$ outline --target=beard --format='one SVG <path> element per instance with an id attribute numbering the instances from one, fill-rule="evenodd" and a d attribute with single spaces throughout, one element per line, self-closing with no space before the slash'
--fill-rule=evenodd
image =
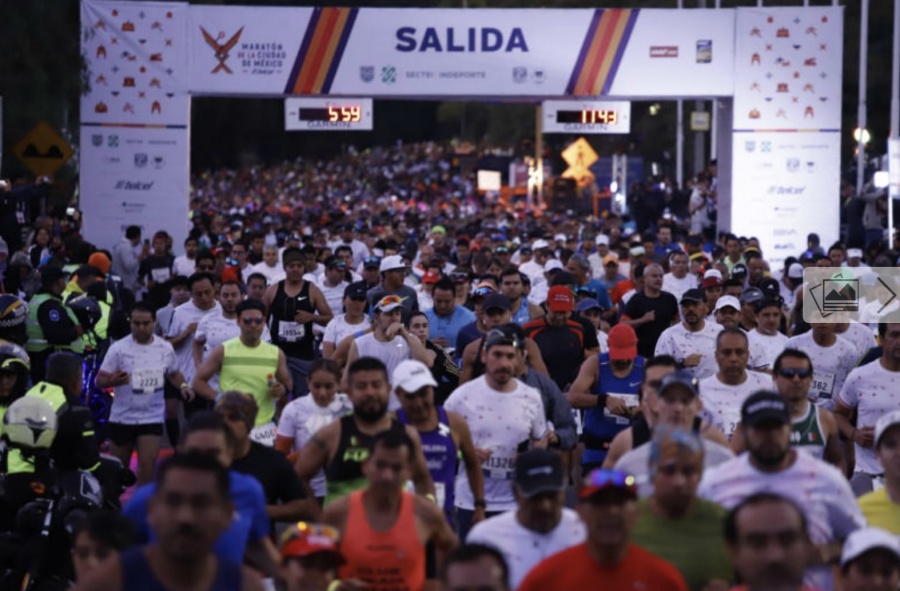
<path id="1" fill-rule="evenodd" d="M 371 424 L 377 422 L 387 414 L 387 404 L 378 401 L 376 402 L 367 403 L 365 407 L 361 406 L 354 406 L 353 411 L 354 416 L 363 422 Z"/>

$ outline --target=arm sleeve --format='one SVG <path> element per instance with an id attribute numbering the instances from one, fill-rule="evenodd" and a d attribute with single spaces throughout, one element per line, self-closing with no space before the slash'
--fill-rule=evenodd
<path id="1" fill-rule="evenodd" d="M 855 382 L 856 382 L 854 374 L 852 372 L 845 381 L 839 395 L 839 400 L 845 405 L 850 408 L 856 408 L 858 405 L 858 397 L 855 386 Z"/>
<path id="2" fill-rule="evenodd" d="M 78 338 L 75 325 L 69 316 L 63 305 L 55 301 L 48 301 L 38 309 L 38 321 L 46 339 L 51 345 L 68 345 Z"/>
<path id="3" fill-rule="evenodd" d="M 328 342 L 337 345 L 336 334 L 336 316 L 326 325 L 323 335 L 323 342 Z"/>

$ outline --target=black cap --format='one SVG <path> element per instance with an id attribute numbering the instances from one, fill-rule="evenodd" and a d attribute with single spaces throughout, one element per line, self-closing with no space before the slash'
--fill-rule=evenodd
<path id="1" fill-rule="evenodd" d="M 743 291 L 740 296 L 739 299 L 742 304 L 747 303 L 752 304 L 762 300 L 764 296 L 763 292 L 759 288 L 753 287 L 749 287 Z"/>
<path id="2" fill-rule="evenodd" d="M 565 489 L 566 481 L 561 461 L 559 455 L 551 451 L 543 449 L 532 449 L 519 455 L 516 460 L 514 483 L 521 494 L 527 498 L 545 492 L 557 492 Z"/>
<path id="3" fill-rule="evenodd" d="M 345 289 L 344 293 L 344 297 L 357 298 L 366 298 L 368 289 L 366 284 L 364 281 L 360 281 L 349 284 Z"/>
<path id="4" fill-rule="evenodd" d="M 771 277 L 766 277 L 759 281 L 758 287 L 767 298 L 778 298 L 780 295 L 780 287 L 778 281 Z"/>
<path id="5" fill-rule="evenodd" d="M 364 268 L 374 268 L 378 269 L 380 266 L 381 258 L 376 256 L 372 256 L 365 259 L 363 264 Z"/>
<path id="6" fill-rule="evenodd" d="M 762 390 L 756 392 L 747 398 L 742 405 L 741 414 L 742 424 L 746 427 L 752 427 L 764 421 L 777 422 L 781 424 L 789 424 L 791 420 L 784 398 L 776 392 Z"/>
<path id="7" fill-rule="evenodd" d="M 498 309 L 504 311 L 511 311 L 511 303 L 508 297 L 499 293 L 493 293 L 486 297 L 482 305 L 482 310 L 486 312 L 492 309 Z"/>
<path id="8" fill-rule="evenodd" d="M 687 290 L 683 293 L 679 303 L 692 302 L 699 302 L 701 303 L 706 301 L 705 293 L 701 289 L 693 288 Z"/>
<path id="9" fill-rule="evenodd" d="M 743 277 L 747 276 L 748 272 L 746 265 L 742 263 L 739 263 L 734 265 L 731 271 L 731 277 L 739 276 L 743 276 Z"/>

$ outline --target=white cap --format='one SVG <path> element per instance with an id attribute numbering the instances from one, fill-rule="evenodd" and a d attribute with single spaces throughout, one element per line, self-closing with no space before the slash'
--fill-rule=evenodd
<path id="1" fill-rule="evenodd" d="M 381 261 L 380 266 L 380 272 L 383 272 L 398 269 L 405 269 L 407 266 L 400 255 L 392 255 L 386 257 Z"/>
<path id="2" fill-rule="evenodd" d="M 848 536 L 844 543 L 840 564 L 842 569 L 848 564 L 871 550 L 878 549 L 884 549 L 893 554 L 898 561 L 900 561 L 900 542 L 896 536 L 880 528 L 874 527 L 869 527 L 856 530 Z"/>
<path id="3" fill-rule="evenodd" d="M 714 311 L 716 312 L 725 307 L 731 307 L 738 311 L 742 310 L 741 309 L 741 305 L 738 299 L 734 296 L 729 295 L 725 295 L 720 297 L 717 301 Z"/>
<path id="4" fill-rule="evenodd" d="M 543 269 L 545 273 L 551 271 L 555 269 L 565 269 L 561 262 L 557 259 L 549 259 L 545 264 Z"/>
<path id="5" fill-rule="evenodd" d="M 886 430 L 895 425 L 900 425 L 900 410 L 895 410 L 883 415 L 878 419 L 875 425 L 874 442 L 874 446 L 877 448 L 879 442 Z"/>
<path id="6" fill-rule="evenodd" d="M 862 258 L 863 254 L 862 250 L 857 248 L 851 248 L 847 250 L 847 259 L 858 258 Z"/>
<path id="7" fill-rule="evenodd" d="M 646 253 L 644 246 L 640 245 L 630 247 L 629 254 L 634 257 L 639 257 L 645 255 Z"/>
<path id="8" fill-rule="evenodd" d="M 532 249 L 535 250 L 547 249 L 550 248 L 550 244 L 546 240 L 542 239 L 536 239 L 532 245 Z"/>
<path id="9" fill-rule="evenodd" d="M 392 384 L 395 389 L 401 389 L 407 393 L 413 393 L 426 386 L 436 387 L 437 383 L 427 366 L 423 363 L 417 360 L 408 359 L 400 362 L 393 371 L 392 380 Z"/>
<path id="10" fill-rule="evenodd" d="M 559 233 L 554 236 L 554 240 L 558 242 L 565 242 L 566 240 L 566 235 L 561 233 Z"/>
<path id="11" fill-rule="evenodd" d="M 788 269 L 788 277 L 796 279 L 802 278 L 803 272 L 803 264 L 796 262 L 792 263 Z"/>
<path id="12" fill-rule="evenodd" d="M 596 245 L 602 245 L 600 244 L 609 245 L 610 243 L 610 237 L 604 234 L 599 234 L 595 237 L 595 241 Z"/>
<path id="13" fill-rule="evenodd" d="M 703 276 L 703 279 L 715 278 L 721 280 L 723 279 L 721 272 L 717 269 L 710 269 L 706 271 Z"/>

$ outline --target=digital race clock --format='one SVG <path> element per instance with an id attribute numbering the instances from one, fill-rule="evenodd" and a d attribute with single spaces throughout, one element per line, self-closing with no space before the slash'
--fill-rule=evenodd
<path id="1" fill-rule="evenodd" d="M 286 98 L 285 103 L 285 112 L 286 130 L 329 131 L 370 131 L 373 127 L 373 102 L 371 98 L 361 99 L 299 98 Z"/>
<path id="2" fill-rule="evenodd" d="M 627 134 L 630 130 L 630 102 L 624 101 L 544 101 L 543 106 L 543 132 L 549 133 L 610 134 Z"/>

